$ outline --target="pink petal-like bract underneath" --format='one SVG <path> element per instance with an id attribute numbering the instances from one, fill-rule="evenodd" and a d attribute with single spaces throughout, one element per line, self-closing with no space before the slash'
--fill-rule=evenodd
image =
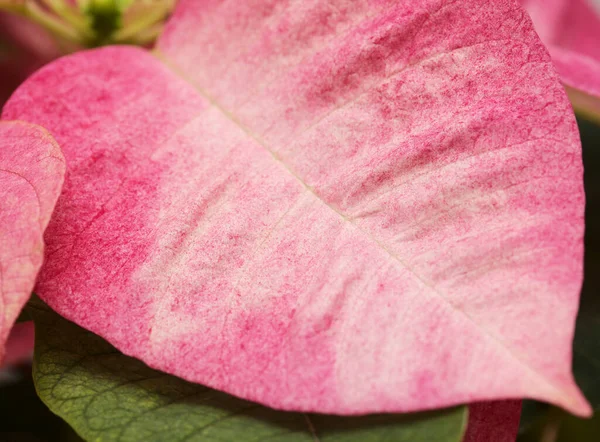
<path id="1" fill-rule="evenodd" d="M 521 401 L 510 400 L 512 401 L 501 401 L 477 403 L 469 405 L 469 418 L 466 433 L 462 442 L 515 442 L 517 438 L 521 413 L 521 409 L 522 405 Z"/>
<path id="2" fill-rule="evenodd" d="M 6 342 L 12 327 L 25 303 L 29 299 L 38 272 L 42 264 L 43 256 L 43 233 L 48 223 L 60 191 L 63 179 L 65 165 L 63 156 L 56 143 L 46 131 L 39 127 L 24 122 L 0 122 L 0 365 L 4 358 Z"/>
<path id="3" fill-rule="evenodd" d="M 577 109 L 600 116 L 600 3 L 594 7 L 594 0 L 520 0 L 532 17 L 536 29 L 544 43 L 548 46 L 557 70 L 562 80 L 567 87 L 574 105 Z"/>
<path id="4" fill-rule="evenodd" d="M 64 191 L 47 232 L 47 254 L 36 292 L 60 314 L 101 335 L 122 350 L 158 369 L 277 408 L 349 414 L 415 411 L 468 402 L 525 396 L 550 401 L 583 416 L 590 411 L 571 376 L 571 344 L 582 274 L 583 192 L 580 144 L 573 112 L 547 53 L 534 32 L 528 15 L 516 2 L 356 0 L 250 1 L 181 1 L 154 54 L 130 47 L 111 47 L 73 55 L 45 67 L 26 82 L 6 105 L 4 114 L 45 125 L 58 139 L 69 165 Z"/>

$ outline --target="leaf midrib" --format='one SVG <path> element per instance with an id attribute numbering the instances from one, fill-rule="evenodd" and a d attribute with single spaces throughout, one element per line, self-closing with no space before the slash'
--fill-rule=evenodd
<path id="1" fill-rule="evenodd" d="M 563 391 L 531 367 L 520 353 L 509 347 L 498 337 L 481 325 L 467 313 L 455 305 L 426 279 L 419 274 L 401 258 L 393 253 L 380 241 L 369 232 L 361 228 L 349 218 L 326 201 L 282 160 L 274 152 L 262 138 L 255 134 L 230 112 L 219 103 L 199 85 L 195 82 L 156 46 L 150 53 L 176 76 L 188 83 L 197 93 L 205 99 L 226 118 L 270 154 L 273 160 L 278 163 L 308 191 L 345 221 L 384 251 L 395 261 L 411 273 L 426 287 L 453 310 L 465 318 L 508 355 L 527 371 L 537 381 L 558 393 L 557 399 L 566 397 Z M 575 405 L 577 401 L 567 393 L 568 400 L 566 402 Z M 356 97 L 347 101 L 351 102 L 356 101 Z M 407 69 L 415 64 L 411 64 L 403 69 Z M 465 48 L 457 48 L 456 50 Z M 437 56 L 435 55 L 427 59 Z"/>

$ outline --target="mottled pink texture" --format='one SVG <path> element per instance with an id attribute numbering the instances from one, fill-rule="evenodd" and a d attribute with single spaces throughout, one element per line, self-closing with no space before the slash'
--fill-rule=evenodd
<path id="1" fill-rule="evenodd" d="M 584 109 L 600 114 L 600 1 L 595 7 L 592 0 L 520 0 L 530 14 L 536 29 L 542 40 L 548 47 L 560 75 L 566 86 L 595 98 L 595 100 L 589 99 L 584 102 L 577 100 L 574 104 L 581 104 Z"/>
<path id="2" fill-rule="evenodd" d="M 9 333 L 23 306 L 31 294 L 37 274 L 42 264 L 43 256 L 43 233 L 48 223 L 62 184 L 65 166 L 63 157 L 56 143 L 46 131 L 39 127 L 24 122 L 0 122 L 0 364 L 4 358 L 5 346 Z"/>
<path id="3" fill-rule="evenodd" d="M 69 164 L 63 193 L 47 233 L 47 254 L 37 291 L 58 313 L 103 336 L 123 351 L 161 370 L 278 408 L 350 414 L 384 411 L 407 412 L 468 402 L 525 396 L 550 401 L 583 416 L 591 411 L 570 375 L 572 335 L 582 275 L 583 193 L 579 138 L 571 107 L 526 13 L 513 1 L 278 0 L 206 1 L 181 1 L 155 55 L 128 47 L 100 49 L 61 59 L 38 72 L 19 89 L 4 109 L 4 117 L 26 119 L 48 127 L 62 146 Z"/>
<path id="4" fill-rule="evenodd" d="M 519 426 L 522 405 L 521 401 L 496 401 L 494 402 L 483 402 L 469 405 L 469 418 L 466 433 L 462 442 L 516 442 Z"/>

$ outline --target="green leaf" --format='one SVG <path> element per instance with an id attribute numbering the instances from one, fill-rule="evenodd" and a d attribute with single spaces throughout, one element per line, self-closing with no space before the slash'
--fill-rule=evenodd
<path id="1" fill-rule="evenodd" d="M 101 338 L 61 318 L 38 299 L 32 299 L 28 306 L 36 325 L 36 340 L 34 362 L 34 379 L 38 393 L 49 408 L 65 420 L 84 438 L 91 441 L 261 441 L 352 442 L 384 441 L 395 442 L 457 442 L 461 440 L 466 426 L 467 408 L 463 407 L 434 412 L 399 415 L 377 415 L 358 417 L 344 417 L 276 411 L 151 369 L 136 359 L 123 355 Z"/>

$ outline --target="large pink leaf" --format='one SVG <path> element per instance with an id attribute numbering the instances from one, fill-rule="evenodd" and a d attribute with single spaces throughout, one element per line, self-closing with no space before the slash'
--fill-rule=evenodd
<path id="1" fill-rule="evenodd" d="M 43 255 L 43 233 L 48 223 L 62 184 L 65 166 L 63 157 L 56 143 L 48 133 L 39 127 L 20 122 L 0 122 L 0 364 L 4 358 L 5 346 L 10 331 L 23 306 L 31 294 L 38 271 L 42 265 Z"/>
<path id="2" fill-rule="evenodd" d="M 521 0 L 533 19 L 537 31 L 542 39 L 548 46 L 557 69 L 563 81 L 568 88 L 571 97 L 576 108 L 600 115 L 600 44 L 600 3 L 596 0 Z"/>
<path id="3" fill-rule="evenodd" d="M 590 413 L 570 374 L 571 344 L 581 278 L 584 194 L 578 134 L 570 105 L 527 15 L 515 2 L 355 0 L 309 1 L 188 1 L 182 1 L 160 43 L 158 57 L 137 48 L 106 48 L 61 59 L 37 73 L 21 87 L 5 107 L 5 117 L 19 117 L 47 126 L 61 143 L 70 167 L 61 198 L 47 234 L 47 254 L 37 291 L 55 310 L 158 369 L 278 408 L 341 413 L 418 410 L 472 401 L 525 396 L 550 401 L 583 415 Z"/>

